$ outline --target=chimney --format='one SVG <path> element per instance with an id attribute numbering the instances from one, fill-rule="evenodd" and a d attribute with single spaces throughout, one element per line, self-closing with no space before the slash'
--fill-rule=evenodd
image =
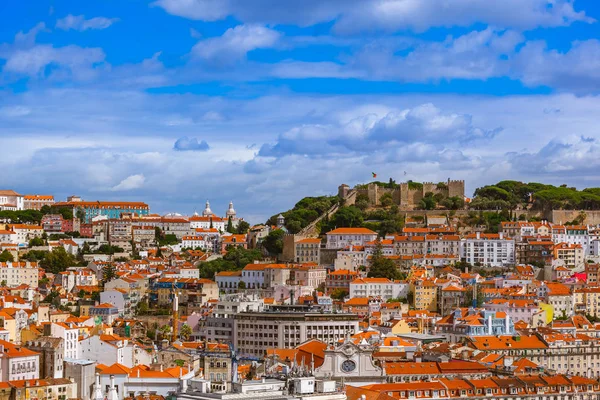
<path id="1" fill-rule="evenodd" d="M 499 232 L 499 239 L 503 239 L 504 237 L 504 233 L 503 232 Z"/>
<path id="2" fill-rule="evenodd" d="M 481 232 L 477 231 L 479 232 L 476 232 L 476 239 L 478 239 L 478 241 L 481 237 Z"/>

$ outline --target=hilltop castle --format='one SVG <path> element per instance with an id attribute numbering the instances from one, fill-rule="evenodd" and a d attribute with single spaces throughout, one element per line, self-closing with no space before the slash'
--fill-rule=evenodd
<path id="1" fill-rule="evenodd" d="M 465 195 L 465 185 L 464 180 L 449 180 L 441 183 L 426 182 L 422 183 L 408 182 L 399 183 L 393 188 L 384 187 L 375 183 L 371 183 L 366 185 L 360 185 L 352 189 L 346 184 L 340 185 L 338 189 L 338 196 L 345 199 L 347 205 L 354 204 L 358 195 L 363 195 L 368 196 L 369 206 L 377 206 L 381 204 L 380 200 L 382 195 L 386 193 L 390 193 L 394 203 L 403 209 L 414 209 L 427 193 L 440 194 L 445 198 L 454 197 L 459 197 L 463 199 Z"/>

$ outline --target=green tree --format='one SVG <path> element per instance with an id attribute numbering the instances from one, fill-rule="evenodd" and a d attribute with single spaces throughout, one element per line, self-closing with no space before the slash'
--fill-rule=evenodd
<path id="1" fill-rule="evenodd" d="M 149 306 L 147 302 L 146 301 L 142 301 L 138 303 L 136 307 L 136 311 L 137 315 L 147 315 L 149 311 Z"/>
<path id="2" fill-rule="evenodd" d="M 432 210 L 436 208 L 437 202 L 437 201 L 432 192 L 427 192 L 424 196 L 420 201 L 419 204 L 419 208 L 426 210 Z"/>
<path id="3" fill-rule="evenodd" d="M 159 328 L 159 333 L 162 339 L 166 339 L 170 337 L 172 332 L 171 331 L 171 326 L 167 325 L 164 325 Z"/>
<path id="4" fill-rule="evenodd" d="M 266 236 L 262 242 L 263 247 L 272 255 L 277 255 L 282 253 L 283 249 L 283 238 L 285 233 L 282 229 L 277 229 L 272 231 Z"/>
<path id="5" fill-rule="evenodd" d="M 380 202 L 382 206 L 387 207 L 391 206 L 393 203 L 393 198 L 391 193 L 387 192 L 380 196 Z"/>
<path id="6" fill-rule="evenodd" d="M 76 218 L 80 220 L 81 222 L 85 221 L 86 214 L 83 208 L 79 207 L 78 207 L 75 214 Z"/>
<path id="7" fill-rule="evenodd" d="M 184 324 L 181 326 L 180 333 L 180 338 L 187 341 L 192 334 L 193 333 L 191 328 L 188 324 Z"/>
<path id="8" fill-rule="evenodd" d="M 244 221 L 238 221 L 237 229 L 237 233 L 240 234 L 246 234 L 248 231 L 250 227 L 250 225 L 248 222 Z"/>
<path id="9" fill-rule="evenodd" d="M 341 207 L 334 215 L 331 222 L 335 226 L 339 228 L 342 227 L 358 227 L 362 225 L 363 221 L 363 215 L 362 211 L 358 208 L 353 206 L 347 207 Z"/>
<path id="10" fill-rule="evenodd" d="M 46 245 L 45 244 L 44 240 L 42 238 L 34 237 L 36 238 L 32 238 L 29 242 L 29 247 L 42 246 Z"/>
<path id="11" fill-rule="evenodd" d="M 386 278 L 392 280 L 397 280 L 402 279 L 402 275 L 392 260 L 383 256 L 381 240 L 379 238 L 376 243 L 373 255 L 372 254 L 371 261 L 369 271 L 367 275 L 368 277 L 377 278 Z"/>
<path id="12" fill-rule="evenodd" d="M 226 230 L 228 232 L 234 234 L 232 233 L 236 233 L 235 232 L 233 227 L 232 218 L 233 217 L 229 216 L 227 225 Z"/>
<path id="13" fill-rule="evenodd" d="M 340 288 L 335 288 L 330 294 L 330 296 L 332 299 L 341 301 L 346 297 L 347 297 L 349 293 L 345 290 Z"/>
<path id="14" fill-rule="evenodd" d="M 244 281 L 240 281 L 238 284 L 238 289 L 240 290 L 244 290 L 248 287 L 246 287 L 246 283 Z"/>
<path id="15" fill-rule="evenodd" d="M 113 265 L 109 263 L 103 268 L 102 273 L 102 283 L 104 287 L 104 285 L 117 277 L 117 273 L 116 269 Z"/>
<path id="16" fill-rule="evenodd" d="M 1 253 L 0 254 L 0 262 L 13 262 L 14 260 L 13 254 L 8 251 L 9 250 L 5 250 Z"/>
<path id="17" fill-rule="evenodd" d="M 66 252 L 63 247 L 57 247 L 52 250 L 52 252 L 46 253 L 45 257 L 40 263 L 46 270 L 51 272 L 55 274 L 65 271 L 67 267 L 75 265 L 77 262 L 75 258 L 72 254 Z"/>

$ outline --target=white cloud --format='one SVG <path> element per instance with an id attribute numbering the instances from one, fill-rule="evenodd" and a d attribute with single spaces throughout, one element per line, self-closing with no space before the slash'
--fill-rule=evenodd
<path id="1" fill-rule="evenodd" d="M 271 29 L 260 25 L 239 25 L 233 28 L 229 28 L 222 36 L 218 37 L 209 38 L 199 41 L 192 49 L 191 55 L 195 58 L 200 59 L 210 63 L 219 64 L 230 64 L 244 59 L 247 53 L 255 49 L 272 47 L 277 41 L 280 35 L 277 31 Z"/>
<path id="2" fill-rule="evenodd" d="M 354 33 L 362 31 L 393 31 L 407 29 L 422 31 L 431 27 L 470 26 L 476 23 L 482 23 L 502 27 L 510 27 L 518 29 L 530 29 L 542 26 L 566 26 L 576 21 L 593 22 L 583 11 L 575 11 L 572 0 L 507 0 L 499 1 L 479 0 L 426 0 L 286 0 L 158 0 L 152 4 L 161 7 L 171 14 L 191 19 L 213 21 L 232 16 L 245 23 L 312 25 L 318 23 L 336 21 L 335 28 L 340 33 Z"/>
<path id="3" fill-rule="evenodd" d="M 83 31 L 91 29 L 106 29 L 119 20 L 118 18 L 95 17 L 86 20 L 84 15 L 74 15 L 70 14 L 65 17 L 56 21 L 56 29 L 68 30 L 72 30 Z"/>
<path id="4" fill-rule="evenodd" d="M 539 180 L 577 185 L 599 186 L 597 144 L 583 141 L 580 137 L 599 139 L 595 114 L 600 105 L 600 97 L 565 95 L 496 97 L 440 95 L 396 95 L 316 96 L 292 94 L 254 98 L 221 98 L 188 94 L 151 95 L 140 91 L 129 91 L 37 88 L 32 91 L 12 96 L 8 105 L 0 96 L 1 107 L 23 107 L 33 111 L 24 118 L 0 118 L 0 143 L 8 148 L 18 148 L 19 152 L 0 157 L 0 170 L 14 171 L 4 177 L 4 185 L 23 192 L 49 192 L 60 198 L 76 193 L 87 199 L 147 201 L 155 212 L 176 211 L 187 214 L 201 208 L 207 196 L 222 213 L 231 199 L 242 216 L 253 214 L 253 222 L 261 222 L 273 213 L 288 208 L 304 195 L 333 194 L 340 183 L 356 184 L 370 180 L 370 171 L 375 171 L 385 179 L 392 177 L 397 180 L 438 181 L 449 177 L 466 180 L 468 194 L 477 187 L 501 179 L 534 180 L 545 164 L 556 165 Z M 209 112 L 232 116 L 216 124 L 200 123 L 166 128 L 162 123 L 174 117 L 197 119 Z M 211 144 L 209 152 L 173 151 L 174 141 L 184 136 L 201 139 Z M 279 136 L 290 142 L 291 150 L 268 156 L 255 156 L 255 143 L 285 143 Z M 551 157 L 540 151 L 554 138 L 564 136 L 564 132 L 577 132 L 578 136 L 567 140 L 571 150 L 552 150 Z M 125 178 L 142 174 L 145 182 L 137 190 L 112 191 Z M 388 122 L 382 144 L 368 136 L 377 124 L 391 113 L 396 117 Z M 501 135 L 490 136 L 485 143 L 469 141 L 478 127 L 486 132 L 500 126 L 504 128 Z M 414 113 L 405 121 L 397 116 L 407 110 Z M 576 166 L 568 172 L 558 172 L 562 164 Z M 80 169 L 76 179 L 72 179 L 74 164 Z M 561 109 L 560 113 L 543 113 L 551 109 Z M 200 190 L 189 182 L 202 182 Z M 402 143 L 402 134 L 410 139 Z"/>
<path id="5" fill-rule="evenodd" d="M 126 191 L 131 190 L 138 189 L 142 188 L 145 182 L 145 178 L 143 174 L 137 174 L 135 175 L 131 175 L 124 179 L 118 184 L 112 187 L 111 191 Z"/>
<path id="6" fill-rule="evenodd" d="M 392 110 L 382 115 L 370 113 L 355 116 L 347 122 L 327 125 L 307 124 L 293 128 L 281 134 L 275 144 L 266 144 L 261 147 L 259 155 L 269 157 L 281 157 L 291 154 L 298 154 L 310 156 L 322 156 L 328 154 L 341 154 L 349 152 L 359 154 L 372 154 L 391 147 L 404 146 L 416 143 L 433 143 L 437 145 L 451 143 L 474 145 L 476 141 L 493 139 L 502 129 L 497 127 L 491 130 L 484 129 L 474 126 L 470 115 L 444 112 L 429 102 L 412 108 Z"/>
<path id="7" fill-rule="evenodd" d="M 528 42 L 518 53 L 518 57 L 515 61 L 514 75 L 529 86 L 545 85 L 578 92 L 596 92 L 600 87 L 600 41 L 593 39 L 574 42 L 569 50 L 562 52 L 548 49 L 545 42 L 541 41 Z"/>
<path id="8" fill-rule="evenodd" d="M 98 64 L 103 64 L 105 57 L 104 52 L 98 48 L 82 48 L 78 46 L 72 45 L 56 48 L 50 45 L 36 45 L 28 49 L 18 50 L 9 54 L 6 58 L 6 62 L 3 71 L 5 72 L 29 75 L 33 77 L 58 76 L 65 74 L 76 80 L 82 80 L 91 79 L 95 74 L 94 70 Z M 57 68 L 49 73 L 44 69 L 51 64 Z"/>

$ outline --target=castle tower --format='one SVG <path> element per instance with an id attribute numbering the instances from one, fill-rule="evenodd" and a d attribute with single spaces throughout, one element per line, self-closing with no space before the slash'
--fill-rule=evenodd
<path id="1" fill-rule="evenodd" d="M 281 228 L 284 227 L 285 223 L 285 219 L 282 214 L 279 214 L 277 218 L 277 228 Z"/>
<path id="2" fill-rule="evenodd" d="M 213 213 L 210 207 L 210 204 L 208 200 L 206 202 L 205 208 L 202 214 L 205 217 L 213 215 Z"/>
<path id="3" fill-rule="evenodd" d="M 237 218 L 236 217 L 236 212 L 233 206 L 233 202 L 231 201 L 230 201 L 228 210 L 226 212 L 226 216 L 227 220 L 230 216 L 233 219 Z"/>

